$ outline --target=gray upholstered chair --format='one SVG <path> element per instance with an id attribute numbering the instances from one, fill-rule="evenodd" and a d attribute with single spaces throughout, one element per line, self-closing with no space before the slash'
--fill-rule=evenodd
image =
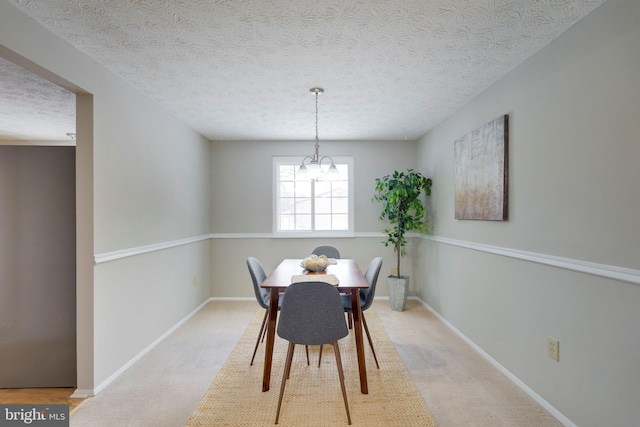
<path id="1" fill-rule="evenodd" d="M 258 347 L 261 341 L 264 340 L 267 330 L 267 322 L 269 310 L 270 298 L 270 294 L 269 290 L 261 288 L 260 286 L 267 276 L 261 263 L 254 257 L 249 257 L 246 262 L 250 273 L 257 302 L 265 311 L 260 330 L 254 349 L 250 364 L 250 366 L 253 364 Z M 307 361 L 309 364 L 308 346 L 307 349 Z M 279 310 L 281 306 L 281 300 L 279 300 Z"/>
<path id="2" fill-rule="evenodd" d="M 259 334 L 257 338 L 250 365 L 252 365 L 260 342 L 263 338 L 266 331 L 266 324 L 268 317 L 268 313 L 270 298 L 270 292 L 266 289 L 262 289 L 260 286 L 267 276 L 261 263 L 254 257 L 249 257 L 247 260 L 247 265 L 250 273 L 257 302 L 265 311 Z"/>
<path id="3" fill-rule="evenodd" d="M 304 282 L 291 284 L 284 293 L 277 331 L 278 335 L 289 342 L 287 357 L 283 374 L 275 421 L 277 425 L 279 417 L 285 386 L 290 373 L 295 344 L 314 345 L 332 344 L 333 345 L 348 422 L 351 423 L 342 365 L 338 343 L 338 340 L 348 335 L 348 329 L 339 292 L 334 286 L 323 282 Z"/>
<path id="4" fill-rule="evenodd" d="M 380 257 L 375 257 L 370 263 L 364 274 L 365 278 L 369 284 L 369 288 L 365 290 L 360 290 L 360 299 L 362 315 L 362 322 L 378 369 L 379 369 L 379 365 L 369 330 L 366 322 L 365 311 L 370 308 L 374 299 L 377 282 L 383 259 Z M 341 296 L 344 309 L 347 313 L 352 314 L 351 295 L 343 295 Z"/>
<path id="5" fill-rule="evenodd" d="M 334 258 L 339 259 L 340 257 L 340 253 L 338 249 L 332 246 L 322 245 L 324 246 L 320 246 L 316 247 L 313 251 L 312 254 L 319 255 L 324 255 L 329 258 Z"/>

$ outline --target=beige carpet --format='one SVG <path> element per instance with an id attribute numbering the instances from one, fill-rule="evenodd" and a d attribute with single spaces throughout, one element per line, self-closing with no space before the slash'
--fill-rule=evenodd
<path id="1" fill-rule="evenodd" d="M 437 426 L 416 386 L 409 376 L 395 349 L 376 315 L 370 309 L 367 313 L 367 320 L 374 342 L 380 366 L 378 371 L 365 336 L 369 394 L 360 394 L 360 389 L 353 333 L 339 341 L 345 375 L 345 381 L 353 426 Z M 268 426 L 274 424 L 277 403 L 287 345 L 286 341 L 276 337 L 270 392 L 261 392 L 264 352 L 264 344 L 260 345 L 254 366 L 248 366 L 264 311 L 260 310 L 253 319 L 188 422 L 188 427 L 205 426 Z M 287 426 L 324 426 L 347 425 L 347 419 L 342 398 L 333 350 L 331 346 L 324 346 L 322 365 L 318 368 L 318 347 L 310 348 L 311 365 L 307 365 L 303 346 L 297 346 L 290 377 L 286 388 L 278 425 Z"/>

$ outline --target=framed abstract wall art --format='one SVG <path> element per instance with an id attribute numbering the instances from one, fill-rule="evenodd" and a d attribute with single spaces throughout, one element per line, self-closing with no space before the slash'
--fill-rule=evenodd
<path id="1" fill-rule="evenodd" d="M 507 186 L 508 182 L 508 115 L 504 115 L 461 137 L 454 141 L 455 180 L 455 218 L 463 220 L 485 220 L 502 221 L 507 220 L 508 214 Z"/>

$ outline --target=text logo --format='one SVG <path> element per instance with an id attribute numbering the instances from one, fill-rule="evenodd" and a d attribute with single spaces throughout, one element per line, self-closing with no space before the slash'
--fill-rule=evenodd
<path id="1" fill-rule="evenodd" d="M 48 405 L 13 404 L 11 405 L 0 405 L 0 427 L 34 426 L 39 427 L 69 427 L 69 405 L 56 404 Z"/>

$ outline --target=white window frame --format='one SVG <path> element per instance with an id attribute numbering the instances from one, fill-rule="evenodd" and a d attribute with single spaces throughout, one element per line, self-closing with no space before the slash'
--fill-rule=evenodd
<path id="1" fill-rule="evenodd" d="M 272 169 L 273 181 L 272 190 L 273 188 L 272 207 L 273 212 L 272 233 L 273 237 L 290 238 L 343 237 L 352 237 L 355 235 L 354 224 L 354 176 L 354 164 L 352 156 L 331 156 L 336 164 L 346 164 L 348 167 L 348 230 L 321 230 L 317 231 L 313 230 L 306 231 L 298 230 L 279 230 L 279 219 L 278 204 L 280 188 L 278 171 L 280 165 L 294 165 L 299 166 L 303 160 L 303 156 L 273 156 L 273 164 Z"/>

